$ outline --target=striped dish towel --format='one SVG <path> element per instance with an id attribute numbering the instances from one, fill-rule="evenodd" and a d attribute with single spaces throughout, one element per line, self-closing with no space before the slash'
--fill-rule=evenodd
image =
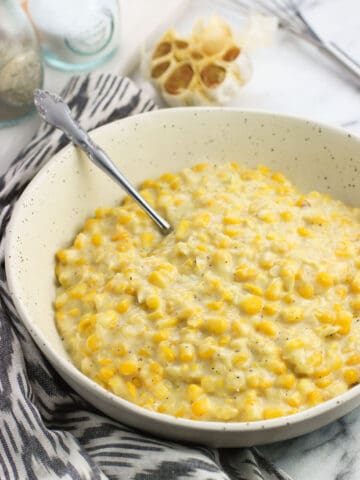
<path id="1" fill-rule="evenodd" d="M 71 390 L 52 368 L 35 345 L 19 319 L 8 292 L 2 250 L 0 270 L 0 402 L 0 476 L 2 480 L 94 479 L 162 480 L 185 479 L 208 480 L 289 480 L 288 476 L 278 471 L 255 449 L 214 449 L 201 446 L 192 446 L 170 442 L 144 435 L 106 417 Z M 84 77 L 73 77 L 61 94 L 84 129 L 90 130 L 110 121 L 156 108 L 153 102 L 128 79 L 109 74 L 91 74 Z M 43 124 L 30 143 L 17 157 L 6 174 L 0 180 L 0 226 L 2 248 L 7 224 L 16 200 L 28 183 L 50 157 L 66 144 L 67 140 L 62 133 L 47 124 Z"/>

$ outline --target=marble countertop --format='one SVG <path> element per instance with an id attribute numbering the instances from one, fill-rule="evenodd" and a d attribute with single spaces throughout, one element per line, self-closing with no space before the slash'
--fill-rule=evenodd
<path id="1" fill-rule="evenodd" d="M 360 135 L 360 82 L 356 86 L 340 68 L 313 48 L 281 31 L 273 46 L 253 53 L 254 77 L 233 105 L 246 108 L 274 111 L 297 115 L 343 127 L 354 134 Z M 316 432 L 293 440 L 270 445 L 259 449 L 295 480 L 360 480 L 360 407 L 349 415 Z M 360 27 L 360 0 L 306 0 L 304 10 L 307 17 L 323 36 L 334 39 L 360 62 L 360 43 L 357 38 Z M 39 119 L 34 115 L 16 126 L 0 130 L 0 173 L 4 172 L 21 147 L 25 145 L 39 125 Z M 188 29 L 196 17 L 217 13 L 225 17 L 235 26 L 240 24 L 242 18 L 233 10 L 224 6 L 225 1 L 192 0 L 191 7 L 176 23 L 180 29 Z M 121 73 L 130 71 L 136 57 L 135 53 L 124 59 L 124 53 L 132 46 L 131 35 L 136 35 L 134 21 L 128 28 L 127 37 L 118 55 L 103 68 Z M 68 75 L 47 69 L 45 86 L 58 92 L 66 82 Z M 139 72 L 135 69 L 130 76 L 146 90 L 150 88 L 143 81 Z M 155 8 L 153 15 L 160 14 Z M 174 12 L 173 19 L 179 18 Z M 172 15 L 168 12 L 168 22 Z M 135 0 L 141 3 L 147 0 Z"/>

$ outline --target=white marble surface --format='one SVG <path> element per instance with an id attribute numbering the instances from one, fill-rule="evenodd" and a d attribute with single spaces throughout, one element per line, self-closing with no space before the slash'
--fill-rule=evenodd
<path id="1" fill-rule="evenodd" d="M 262 453 L 295 480 L 359 480 L 360 476 L 360 407 L 351 413 L 339 420 L 325 427 L 310 434 L 299 437 L 295 439 L 259 448 Z"/>
<path id="2" fill-rule="evenodd" d="M 360 136 L 360 82 L 356 87 L 341 70 L 318 52 L 281 31 L 272 48 L 257 51 L 254 55 L 254 79 L 243 91 L 241 97 L 233 104 L 241 107 L 275 111 L 299 115 L 343 127 Z M 259 448 L 295 480 L 360 480 L 360 408 L 342 419 L 318 431 L 294 440 Z M 305 11 L 307 16 L 325 37 L 334 39 L 360 61 L 360 42 L 357 35 L 360 30 L 360 0 L 307 0 Z M 0 173 L 5 170 L 14 156 L 29 139 L 38 126 L 38 119 L 34 116 L 17 126 L 0 131 Z M 195 17 L 215 12 L 223 15 L 235 26 L 240 24 L 242 18 L 223 6 L 224 2 L 205 0 L 191 0 L 191 7 L 177 24 L 180 29 L 188 29 Z M 126 38 L 118 55 L 104 69 L 118 71 L 129 69 L 135 57 L 133 41 L 140 33 L 139 25 L 133 18 L 126 25 Z M 46 87 L 59 90 L 66 81 L 67 75 L 50 70 L 46 70 Z M 134 71 L 132 77 L 147 90 L 139 72 Z M 144 0 L 136 0 L 137 5 L 132 14 L 139 11 L 139 2 L 149 3 Z M 159 21 L 161 8 L 151 14 Z M 168 20 L 177 16 L 167 11 Z"/>

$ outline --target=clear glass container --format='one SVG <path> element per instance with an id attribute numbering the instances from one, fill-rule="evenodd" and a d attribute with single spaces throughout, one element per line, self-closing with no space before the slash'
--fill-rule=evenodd
<path id="1" fill-rule="evenodd" d="M 13 124 L 33 110 L 33 89 L 42 87 L 43 81 L 43 70 L 38 43 L 31 23 L 17 0 L 0 0 L 0 126 L 7 126 Z"/>
<path id="2" fill-rule="evenodd" d="M 115 52 L 118 46 L 120 13 L 118 0 L 28 0 L 29 14 L 39 34 L 41 49 L 45 62 L 51 66 L 65 71 L 82 71 L 91 69 L 99 65 L 111 57 Z"/>

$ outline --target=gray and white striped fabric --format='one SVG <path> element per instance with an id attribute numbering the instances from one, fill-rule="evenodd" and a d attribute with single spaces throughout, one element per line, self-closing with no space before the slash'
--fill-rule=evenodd
<path id="1" fill-rule="evenodd" d="M 5 231 L 15 202 L 28 183 L 50 157 L 68 142 L 63 134 L 44 123 L 27 147 L 20 153 L 4 176 L 0 178 L 0 238 L 1 242 L 0 287 L 0 480 L 53 479 L 97 479 L 166 480 L 179 479 L 216 480 L 289 480 L 288 476 L 278 471 L 255 449 L 242 449 L 220 450 L 174 443 L 146 436 L 106 417 L 71 390 L 52 368 L 35 345 L 19 319 L 8 292 L 3 257 L 3 247 Z M 78 120 L 88 131 L 110 121 L 156 108 L 153 102 L 128 79 L 109 74 L 92 74 L 81 77 L 72 77 L 62 94 Z"/>

